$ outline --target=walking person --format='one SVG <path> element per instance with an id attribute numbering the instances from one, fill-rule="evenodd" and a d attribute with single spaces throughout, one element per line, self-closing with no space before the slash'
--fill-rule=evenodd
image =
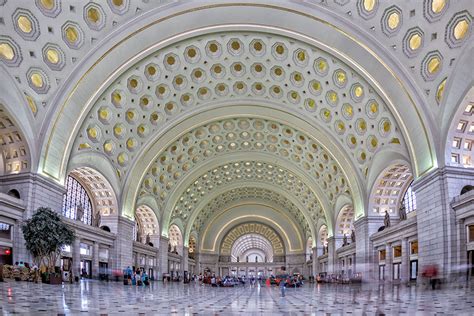
<path id="1" fill-rule="evenodd" d="M 281 269 L 282 273 L 280 277 L 280 281 L 279 285 L 282 297 L 285 297 L 286 292 L 286 288 L 288 276 L 286 273 L 286 267 L 282 266 Z"/>

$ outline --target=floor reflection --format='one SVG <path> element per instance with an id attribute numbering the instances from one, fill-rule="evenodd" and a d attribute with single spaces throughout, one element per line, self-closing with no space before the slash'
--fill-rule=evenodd
<path id="1" fill-rule="evenodd" d="M 164 284 L 156 282 L 148 287 L 127 286 L 113 282 L 83 281 L 79 284 L 66 284 L 61 286 L 12 281 L 0 284 L 1 314 L 19 313 L 24 314 L 77 314 L 86 312 L 90 314 L 114 314 L 137 315 L 141 313 L 152 314 L 174 313 L 181 314 L 286 314 L 319 314 L 323 313 L 340 314 L 348 313 L 361 314 L 428 314 L 470 314 L 474 309 L 474 290 L 472 286 L 462 285 L 451 285 L 435 291 L 421 286 L 390 285 L 376 284 L 352 285 L 306 284 L 303 288 L 288 289 L 285 298 L 281 298 L 279 288 L 262 286 L 229 288 L 213 288 L 196 284 Z"/>

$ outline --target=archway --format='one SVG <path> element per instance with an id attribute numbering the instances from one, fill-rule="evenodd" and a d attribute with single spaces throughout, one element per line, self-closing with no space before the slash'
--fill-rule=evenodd
<path id="1" fill-rule="evenodd" d="M 182 255 L 183 249 L 183 237 L 180 229 L 176 224 L 175 226 L 174 224 L 170 226 L 169 231 L 169 243 L 171 252 L 175 253 L 179 255 Z"/>

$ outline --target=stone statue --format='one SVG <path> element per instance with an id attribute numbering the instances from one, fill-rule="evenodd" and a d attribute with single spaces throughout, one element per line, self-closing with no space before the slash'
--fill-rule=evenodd
<path id="1" fill-rule="evenodd" d="M 385 228 L 391 227 L 390 226 L 390 216 L 388 212 L 389 211 L 385 211 L 384 224 Z"/>
<path id="2" fill-rule="evenodd" d="M 147 234 L 146 237 L 146 243 L 147 245 L 151 242 L 150 235 L 151 234 Z"/>
<path id="3" fill-rule="evenodd" d="M 169 242 L 168 247 L 168 252 L 171 252 L 172 248 L 171 244 Z"/>
<path id="4" fill-rule="evenodd" d="M 249 259 L 247 255 L 246 260 L 246 262 L 249 262 Z"/>
<path id="5" fill-rule="evenodd" d="M 173 253 L 178 254 L 177 250 L 177 246 L 175 245 L 173 249 Z"/>
<path id="6" fill-rule="evenodd" d="M 407 217 L 405 205 L 402 201 L 402 204 L 400 208 L 399 209 L 399 219 L 402 220 L 406 220 Z"/>
<path id="7" fill-rule="evenodd" d="M 355 232 L 356 231 L 352 230 L 351 235 L 351 241 L 353 244 L 356 240 Z"/>
<path id="8" fill-rule="evenodd" d="M 345 234 L 344 233 L 343 240 L 343 246 L 346 246 L 348 243 L 347 239 L 347 235 Z"/>
<path id="9" fill-rule="evenodd" d="M 241 257 L 237 256 L 237 262 L 240 262 L 240 258 Z"/>
<path id="10" fill-rule="evenodd" d="M 84 209 L 81 203 L 78 206 L 77 204 L 76 213 L 76 220 L 81 221 L 82 221 L 84 213 Z"/>
<path id="11" fill-rule="evenodd" d="M 255 256 L 255 262 L 258 262 L 258 256 Z"/>
<path id="12" fill-rule="evenodd" d="M 101 217 L 100 211 L 98 211 L 93 218 L 92 225 L 95 227 L 100 227 Z"/>

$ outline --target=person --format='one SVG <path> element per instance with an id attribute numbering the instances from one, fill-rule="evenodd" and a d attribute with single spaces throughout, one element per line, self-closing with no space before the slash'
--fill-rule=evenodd
<path id="1" fill-rule="evenodd" d="M 390 226 L 390 216 L 387 210 L 385 211 L 384 224 L 385 228 L 391 227 Z"/>
<path id="2" fill-rule="evenodd" d="M 282 273 L 281 278 L 280 276 L 280 281 L 279 285 L 282 297 L 285 297 L 286 291 L 287 282 L 288 276 L 286 273 L 286 267 L 281 267 Z"/>
<path id="3" fill-rule="evenodd" d="M 147 274 L 145 270 L 142 274 L 142 283 L 144 286 L 149 285 L 149 279 Z"/>
<path id="4" fill-rule="evenodd" d="M 215 275 L 212 275 L 211 280 L 211 286 L 213 287 L 217 287 L 217 283 L 216 283 L 217 281 Z"/>
<path id="5" fill-rule="evenodd" d="M 399 209 L 399 219 L 402 220 L 406 220 L 407 218 L 405 203 L 402 203 L 401 207 Z"/>

